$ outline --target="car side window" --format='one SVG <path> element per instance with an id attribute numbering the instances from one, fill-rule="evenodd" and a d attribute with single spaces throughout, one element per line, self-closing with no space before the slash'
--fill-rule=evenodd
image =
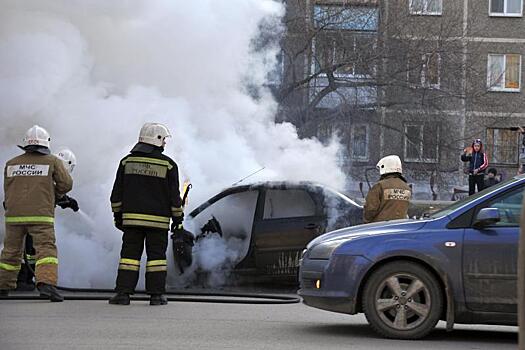
<path id="1" fill-rule="evenodd" d="M 523 189 L 521 186 L 518 190 L 514 190 L 499 197 L 491 201 L 484 207 L 489 208 L 497 208 L 499 212 L 501 220 L 493 225 L 498 226 L 519 226 L 521 210 L 523 198 Z"/>
<path id="2" fill-rule="evenodd" d="M 266 191 L 263 219 L 272 219 L 315 216 L 315 202 L 307 191 L 303 190 L 292 189 L 288 190 L 284 189 L 271 189 Z"/>

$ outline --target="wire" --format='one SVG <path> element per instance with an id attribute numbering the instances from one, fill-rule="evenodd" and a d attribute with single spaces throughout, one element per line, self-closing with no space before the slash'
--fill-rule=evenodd
<path id="1" fill-rule="evenodd" d="M 230 303 L 235 304 L 289 304 L 298 303 L 302 300 L 296 296 L 277 295 L 273 294 L 255 293 L 221 292 L 189 292 L 191 293 L 172 291 L 165 293 L 169 301 L 184 302 Z M 71 288 L 67 287 L 57 286 L 56 288 L 63 291 L 77 293 L 95 294 L 106 293 L 114 293 L 114 290 L 106 289 Z M 22 293 L 8 296 L 0 296 L 0 300 L 48 300 L 38 295 L 30 295 Z M 96 295 L 73 295 L 68 294 L 63 295 L 65 300 L 109 300 L 108 296 Z M 132 295 L 130 300 L 137 301 L 149 301 L 149 296 L 143 295 Z M 137 294 L 145 294 L 145 291 L 137 291 Z"/>

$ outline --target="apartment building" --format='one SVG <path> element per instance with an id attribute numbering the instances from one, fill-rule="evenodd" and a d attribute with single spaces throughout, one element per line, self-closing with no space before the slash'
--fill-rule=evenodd
<path id="1" fill-rule="evenodd" d="M 286 31 L 282 46 L 282 78 L 278 96 L 281 106 L 281 118 L 295 124 L 303 137 L 315 136 L 324 141 L 337 134 L 344 147 L 340 155 L 341 165 L 349 175 L 349 192 L 359 193 L 359 183 L 374 182 L 377 178 L 374 166 L 380 157 L 390 154 L 398 154 L 404 162 L 407 176 L 418 198 L 429 198 L 432 194 L 446 200 L 454 188 L 463 185 L 466 178 L 458 155 L 475 138 L 484 139 L 489 161 L 507 178 L 517 172 L 521 140 L 515 127 L 525 124 L 525 113 L 521 79 L 523 54 L 525 49 L 525 21 L 523 17 L 523 0 L 287 0 Z"/>

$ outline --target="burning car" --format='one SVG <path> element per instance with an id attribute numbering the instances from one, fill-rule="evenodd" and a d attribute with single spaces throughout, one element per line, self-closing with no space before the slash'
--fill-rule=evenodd
<path id="1" fill-rule="evenodd" d="M 194 255 L 197 261 L 205 259 L 205 264 L 227 266 L 238 278 L 249 277 L 249 280 L 262 282 L 267 280 L 296 283 L 300 256 L 301 252 L 311 240 L 324 233 L 339 228 L 356 225 L 362 223 L 362 206 L 338 191 L 319 184 L 308 182 L 264 182 L 254 184 L 229 187 L 189 213 L 187 228 L 195 234 Z M 210 265 L 205 271 L 214 267 Z"/>

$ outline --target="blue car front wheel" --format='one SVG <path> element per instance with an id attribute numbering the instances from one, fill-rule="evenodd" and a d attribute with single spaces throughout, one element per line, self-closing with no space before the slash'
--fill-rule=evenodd
<path id="1" fill-rule="evenodd" d="M 390 262 L 376 270 L 370 277 L 366 283 L 363 296 L 363 307 L 367 320 L 378 333 L 387 338 L 406 339 L 418 339 L 423 337 L 431 331 L 439 320 L 443 309 L 443 294 L 440 284 L 428 269 L 416 263 L 406 261 Z"/>

